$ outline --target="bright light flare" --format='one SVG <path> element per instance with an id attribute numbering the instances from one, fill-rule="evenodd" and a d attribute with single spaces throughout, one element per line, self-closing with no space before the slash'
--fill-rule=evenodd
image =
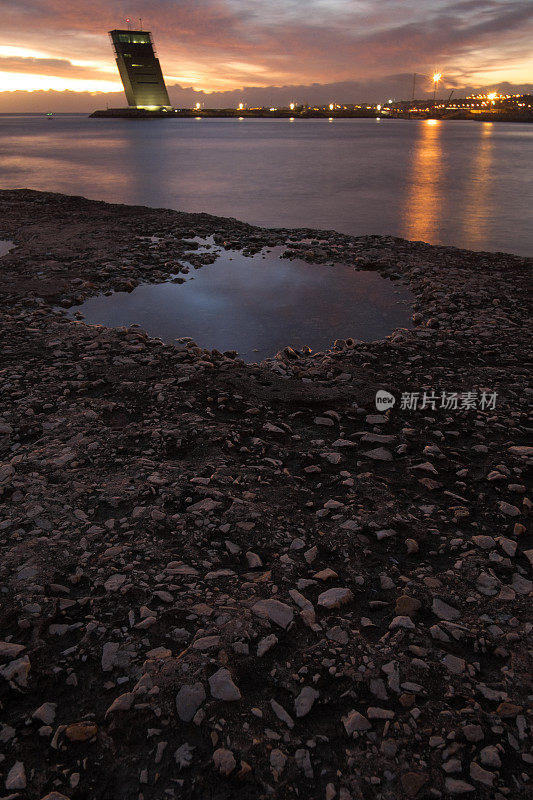
<path id="1" fill-rule="evenodd" d="M 436 84 L 442 77 L 442 73 L 440 72 L 435 72 L 433 75 L 433 80 Z"/>
<path id="2" fill-rule="evenodd" d="M 488 94 L 487 97 L 489 100 L 493 100 L 497 98 L 497 92 L 492 92 Z"/>

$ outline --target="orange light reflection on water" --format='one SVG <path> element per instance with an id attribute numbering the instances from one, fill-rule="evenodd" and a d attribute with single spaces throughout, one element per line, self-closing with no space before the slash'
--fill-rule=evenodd
<path id="1" fill-rule="evenodd" d="M 465 202 L 464 209 L 461 217 L 463 221 L 463 235 L 467 246 L 472 249 L 483 248 L 493 210 L 491 200 L 491 188 L 493 180 L 493 142 L 494 122 L 483 122 L 481 128 L 480 142 L 473 160 L 471 173 L 468 177 L 464 198 Z"/>
<path id="2" fill-rule="evenodd" d="M 403 236 L 408 239 L 434 242 L 441 210 L 442 198 L 440 189 L 442 172 L 441 145 L 440 141 L 442 126 L 442 121 L 430 119 L 423 122 L 420 127 L 420 136 L 416 142 L 411 164 L 410 179 L 410 185 L 407 195 L 404 213 L 404 225 Z"/>

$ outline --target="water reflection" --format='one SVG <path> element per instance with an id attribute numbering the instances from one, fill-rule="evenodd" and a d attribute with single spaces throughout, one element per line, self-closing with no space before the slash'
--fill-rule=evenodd
<path id="1" fill-rule="evenodd" d="M 138 324 L 150 334 L 169 342 L 184 336 L 192 337 L 201 347 L 236 351 L 248 362 L 272 356 L 287 344 L 299 349 L 306 345 L 315 351 L 331 346 L 335 339 L 351 337 L 367 341 L 382 338 L 398 327 L 409 327 L 412 296 L 407 289 L 372 272 L 357 272 L 350 266 L 329 267 L 280 258 L 281 248 L 249 259 L 237 251 L 224 251 L 215 263 L 190 272 L 187 281 L 180 285 L 169 282 L 155 285 L 141 285 L 130 293 L 121 292 L 89 299 L 82 306 L 73 309 L 71 313 L 81 312 L 88 323 L 115 326 Z"/>
<path id="2" fill-rule="evenodd" d="M 443 168 L 441 135 L 443 123 L 439 120 L 426 120 L 419 126 L 420 133 L 415 145 L 409 176 L 410 183 L 404 213 L 404 228 L 402 236 L 408 239 L 436 242 L 439 219 L 442 213 L 442 172 Z"/>
<path id="3" fill-rule="evenodd" d="M 484 122 L 481 126 L 480 140 L 472 161 L 472 168 L 465 186 L 465 201 L 463 213 L 459 217 L 462 221 L 466 248 L 483 249 L 489 231 L 490 217 L 494 212 L 491 194 L 493 171 L 493 135 L 494 123 Z"/>

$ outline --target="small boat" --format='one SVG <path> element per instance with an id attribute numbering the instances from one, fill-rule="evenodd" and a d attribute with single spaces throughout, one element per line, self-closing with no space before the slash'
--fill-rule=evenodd
<path id="1" fill-rule="evenodd" d="M 53 118 L 53 112 L 48 112 L 46 115 L 47 118 Z"/>

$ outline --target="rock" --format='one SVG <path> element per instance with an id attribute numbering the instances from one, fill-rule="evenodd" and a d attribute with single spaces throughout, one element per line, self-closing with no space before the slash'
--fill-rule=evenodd
<path id="1" fill-rule="evenodd" d="M 180 719 L 185 722 L 190 722 L 206 698 L 204 687 L 199 681 L 192 685 L 186 684 L 181 687 L 175 699 L 177 713 Z"/>
<path id="2" fill-rule="evenodd" d="M 389 625 L 389 630 L 394 630 L 400 628 L 409 630 L 413 630 L 417 627 L 415 625 L 409 616 L 396 616 Z"/>
<path id="3" fill-rule="evenodd" d="M 103 648 L 101 661 L 102 671 L 108 671 L 112 670 L 116 663 L 116 660 L 119 647 L 119 643 L 115 642 L 108 642 L 104 644 Z"/>
<path id="4" fill-rule="evenodd" d="M 479 756 L 481 762 L 483 766 L 498 769 L 502 766 L 502 763 L 498 749 L 494 746 L 490 745 L 481 750 Z"/>
<path id="5" fill-rule="evenodd" d="M 311 709 L 314 703 L 319 696 L 319 692 L 309 686 L 305 686 L 298 695 L 295 700 L 295 706 L 296 716 L 299 718 L 307 715 Z"/>
<path id="6" fill-rule="evenodd" d="M 289 626 L 293 619 L 294 613 L 290 606 L 280 601 L 273 599 L 268 599 L 259 601 L 253 605 L 252 609 L 258 616 L 265 617 L 269 619 L 276 624 L 285 629 Z"/>
<path id="7" fill-rule="evenodd" d="M 278 718 L 288 726 L 291 730 L 294 726 L 294 722 L 288 713 L 283 707 L 283 706 L 273 699 L 271 699 L 270 704 L 272 709 Z"/>
<path id="8" fill-rule="evenodd" d="M 257 656 L 261 657 L 264 655 L 273 647 L 278 643 L 278 638 L 274 634 L 270 634 L 259 641 L 257 648 Z"/>
<path id="9" fill-rule="evenodd" d="M 371 729 L 372 725 L 367 718 L 355 710 L 351 710 L 348 714 L 342 721 L 347 734 L 350 736 L 355 732 L 363 732 Z"/>
<path id="10" fill-rule="evenodd" d="M 52 791 L 41 798 L 41 800 L 69 800 L 69 798 L 63 794 L 56 791 Z"/>
<path id="11" fill-rule="evenodd" d="M 320 594 L 317 601 L 317 604 L 328 609 L 333 609 L 338 608 L 349 602 L 353 599 L 353 593 L 347 588 L 340 587 L 336 588 L 332 588 Z"/>
<path id="12" fill-rule="evenodd" d="M 270 754 L 270 764 L 274 775 L 276 780 L 278 780 L 284 770 L 287 759 L 281 750 L 275 747 Z"/>
<path id="13" fill-rule="evenodd" d="M 114 592 L 118 591 L 123 586 L 127 579 L 127 576 L 123 574 L 114 574 L 107 579 L 104 585 L 106 592 Z"/>
<path id="14" fill-rule="evenodd" d="M 443 663 L 449 672 L 453 674 L 460 674 L 464 672 L 466 668 L 466 663 L 464 659 L 455 656 L 451 654 L 447 654 L 443 659 Z"/>
<path id="15" fill-rule="evenodd" d="M 0 676 L 13 683 L 21 687 L 26 688 L 27 686 L 28 677 L 31 667 L 29 656 L 25 654 L 25 656 L 12 661 L 5 666 L 0 668 Z"/>
<path id="16" fill-rule="evenodd" d="M 121 711 L 129 711 L 135 701 L 135 696 L 133 692 L 127 692 L 117 697 L 113 702 L 108 708 L 105 714 L 106 718 L 109 714 Z"/>
<path id="17" fill-rule="evenodd" d="M 408 797 L 416 797 L 419 792 L 428 781 L 428 777 L 420 773 L 410 771 L 402 774 L 400 779 L 403 790 Z"/>
<path id="18" fill-rule="evenodd" d="M 445 788 L 448 793 L 452 795 L 459 795 L 469 793 L 475 791 L 475 788 L 470 784 L 462 780 L 449 777 L 445 779 Z"/>
<path id="19" fill-rule="evenodd" d="M 462 731 L 467 741 L 472 742 L 478 742 L 483 740 L 484 736 L 483 728 L 479 725 L 475 724 L 467 724 L 463 726 Z"/>
<path id="20" fill-rule="evenodd" d="M 474 780 L 487 786 L 492 787 L 496 776 L 491 772 L 484 769 L 478 764 L 473 760 L 470 765 L 470 777 Z"/>
<path id="21" fill-rule="evenodd" d="M 236 761 L 233 754 L 230 750 L 223 748 L 218 748 L 213 754 L 213 761 L 216 769 L 223 775 L 228 776 L 236 768 Z"/>
<path id="22" fill-rule="evenodd" d="M 225 701 L 237 701 L 241 699 L 241 694 L 238 688 L 234 683 L 231 677 L 231 673 L 226 668 L 221 668 L 209 678 L 209 684 L 211 693 L 214 698 Z"/>
<path id="23" fill-rule="evenodd" d="M 456 608 L 450 605 L 439 598 L 434 598 L 432 605 L 432 610 L 435 615 L 441 619 L 448 621 L 459 619 L 462 614 Z"/>
<path id="24" fill-rule="evenodd" d="M 301 748 L 296 750 L 294 757 L 295 757 L 295 762 L 297 766 L 304 774 L 306 778 L 311 779 L 314 777 L 314 773 L 310 759 L 309 750 Z"/>
<path id="25" fill-rule="evenodd" d="M 70 724 L 66 727 L 65 733 L 66 737 L 72 742 L 84 742 L 93 738 L 98 733 L 98 726 L 90 722 L 83 721 Z"/>
<path id="26" fill-rule="evenodd" d="M 499 501 L 498 506 L 502 514 L 513 517 L 520 515 L 520 510 L 515 506 L 504 501 Z"/>
<path id="27" fill-rule="evenodd" d="M 191 746 L 187 743 L 183 743 L 174 753 L 174 758 L 178 767 L 180 770 L 189 767 L 192 762 L 193 758 L 193 752 L 195 748 Z"/>
<path id="28" fill-rule="evenodd" d="M 42 722 L 46 725 L 50 725 L 54 721 L 56 713 L 57 703 L 46 702 L 37 708 L 32 714 L 32 719 L 36 719 Z"/>
<path id="29" fill-rule="evenodd" d="M 17 761 L 10 769 L 5 780 L 5 788 L 9 791 L 26 789 L 27 783 L 25 768 L 23 762 Z"/>
<path id="30" fill-rule="evenodd" d="M 393 457 L 392 453 L 386 448 L 381 447 L 365 452 L 364 456 L 373 460 L 382 461 L 392 461 Z"/>
<path id="31" fill-rule="evenodd" d="M 4 661 L 9 660 L 15 659 L 20 653 L 26 649 L 24 645 L 17 644 L 9 642 L 0 641 L 0 660 Z"/>
<path id="32" fill-rule="evenodd" d="M 421 607 L 421 602 L 417 599 L 407 595 L 402 595 L 397 599 L 395 609 L 396 614 L 403 616 L 413 617 Z"/>
<path id="33" fill-rule="evenodd" d="M 500 704 L 496 710 L 496 713 L 502 718 L 513 718 L 517 716 L 522 710 L 522 706 L 521 706 L 505 701 Z"/>

